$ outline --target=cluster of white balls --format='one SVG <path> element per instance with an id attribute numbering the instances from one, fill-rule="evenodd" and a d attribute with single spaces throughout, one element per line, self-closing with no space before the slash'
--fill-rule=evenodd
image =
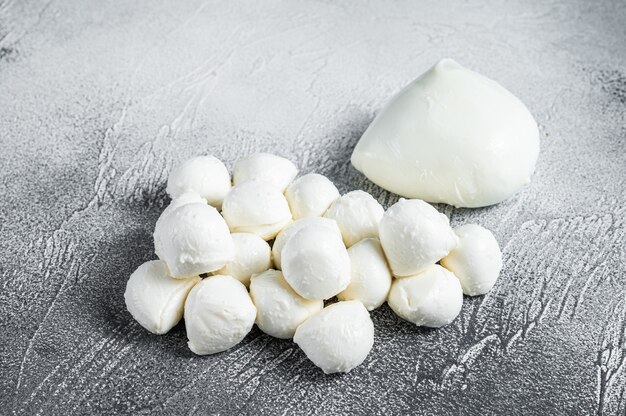
<path id="1" fill-rule="evenodd" d="M 312 173 L 296 178 L 299 170 L 288 159 L 261 152 L 239 160 L 235 165 L 232 179 L 223 163 L 211 155 L 188 159 L 171 173 L 166 187 L 172 201 L 157 221 L 154 233 L 155 251 L 160 260 L 145 262 L 130 276 L 125 293 L 126 305 L 133 317 L 146 329 L 157 334 L 167 333 L 184 315 L 189 349 L 199 355 L 219 353 L 236 345 L 247 335 L 255 323 L 264 332 L 274 337 L 294 340 L 312 362 L 326 373 L 347 372 L 364 361 L 374 343 L 374 328 L 369 312 L 386 302 L 397 315 L 419 326 L 440 327 L 453 321 L 461 309 L 464 294 L 472 296 L 486 293 L 494 285 L 502 266 L 501 251 L 492 233 L 477 225 L 465 225 L 452 230 L 447 217 L 424 201 L 402 199 L 386 211 L 371 195 L 362 191 L 353 191 L 341 196 L 334 184 L 324 176 Z M 324 301 L 335 297 L 340 301 L 326 306 Z"/>

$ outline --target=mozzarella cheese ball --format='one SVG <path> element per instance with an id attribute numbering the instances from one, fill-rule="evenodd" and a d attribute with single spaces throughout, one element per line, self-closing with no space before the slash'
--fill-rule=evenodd
<path id="1" fill-rule="evenodd" d="M 231 188 L 231 180 L 229 172 L 223 163 L 213 156 L 198 156 L 187 160 L 173 170 L 169 176 L 166 191 L 173 200 L 186 193 L 191 192 L 195 193 L 206 200 L 209 204 L 218 208 L 220 207 L 224 198 Z"/>
<path id="2" fill-rule="evenodd" d="M 124 296 L 127 309 L 138 323 L 147 330 L 155 334 L 165 334 L 178 323 L 182 317 L 184 304 L 189 292 L 200 280 L 198 276 L 182 279 L 175 279 L 169 276 L 169 271 L 165 262 L 157 260 L 147 262 L 138 267 L 131 275 L 127 283 L 126 290 Z"/>
<path id="3" fill-rule="evenodd" d="M 305 353 L 310 360 L 327 374 L 338 372 L 348 372 L 363 362 L 371 350 L 374 340 L 374 326 L 367 310 L 360 301 L 346 301 L 332 304 L 309 318 L 297 328 L 294 337 L 294 341 Z"/>
<path id="4" fill-rule="evenodd" d="M 497 241 L 490 231 L 476 224 L 468 224 L 455 228 L 454 230 L 459 239 L 457 246 L 441 261 L 441 265 L 455 274 L 460 281 L 464 294 L 473 296 L 485 294 L 494 286 L 502 267 L 502 255 Z"/>
<path id="5" fill-rule="evenodd" d="M 437 328 L 451 323 L 460 312 L 463 300 L 463 292 L 459 281 L 455 275 L 446 269 L 435 264 L 418 274 L 395 279 L 392 284 L 388 299 L 388 303 L 391 308 L 398 316 L 419 326 L 423 326 Z"/>
<path id="6" fill-rule="evenodd" d="M 350 258 L 351 272 L 351 279 L 350 283 L 346 289 L 336 296 L 341 300 L 360 300 L 369 311 L 376 309 L 386 301 L 391 286 L 392 276 L 386 261 L 382 248 L 378 239 L 369 238 L 360 241 L 348 249 L 348 254 Z"/>
<path id="7" fill-rule="evenodd" d="M 256 180 L 250 180 L 236 185 L 226 197 L 223 204 L 222 213 L 232 232 L 244 232 L 257 234 L 265 240 L 271 240 L 292 219 L 288 204 L 281 191 L 268 182 Z"/>
<path id="8" fill-rule="evenodd" d="M 449 220 L 444 214 L 440 213 L 432 206 L 424 201 L 401 199 L 386 211 L 380 223 L 380 241 L 394 276 L 407 276 L 416 274 L 445 257 L 456 245 L 457 239 L 449 224 Z"/>
<path id="9" fill-rule="evenodd" d="M 537 124 L 523 103 L 498 83 L 466 68 L 450 59 L 444 59 L 400 91 L 377 116 L 365 132 L 356 146 L 351 159 L 353 165 L 375 183 L 390 191 L 408 198 L 417 198 L 432 202 L 442 202 L 459 207 L 478 207 L 497 203 L 509 197 L 530 181 L 539 153 L 539 132 Z"/>
<path id="10" fill-rule="evenodd" d="M 234 259 L 234 244 L 227 225 L 224 220 L 214 207 L 201 203 L 189 203 L 176 208 L 168 215 L 157 222 L 154 233 L 154 239 L 155 251 L 158 257 L 166 262 L 172 276 L 176 278 L 190 277 L 216 270 Z"/>
<path id="11" fill-rule="evenodd" d="M 261 330 L 269 335 L 279 338 L 287 339 L 293 337 L 297 327 L 309 317 L 323 308 L 324 304 L 322 300 L 308 300 L 297 294 L 288 284 L 279 270 L 268 270 L 262 273 L 254 275 L 251 280 L 250 287 L 250 295 L 257 309 L 256 323 Z"/>
<path id="12" fill-rule="evenodd" d="M 286 242 L 298 231 L 304 227 L 309 225 L 313 225 L 326 227 L 337 233 L 341 238 L 341 234 L 336 222 L 332 220 L 320 217 L 314 217 L 312 218 L 308 218 L 300 219 L 290 223 L 277 235 L 272 247 L 272 251 L 274 264 L 277 269 L 281 269 L 282 251 Z"/>
<path id="13" fill-rule="evenodd" d="M 333 201 L 340 197 L 339 191 L 336 187 L 329 179 L 322 175 L 311 173 L 296 179 L 288 186 L 285 192 L 285 196 L 289 204 L 294 219 L 313 217 L 320 217 L 325 213 Z"/>
<path id="14" fill-rule="evenodd" d="M 267 153 L 257 153 L 239 160 L 234 167 L 233 178 L 233 183 L 237 185 L 249 180 L 263 180 L 272 184 L 282 193 L 297 175 L 298 171 L 297 167 L 290 161 L 282 157 Z"/>
<path id="15" fill-rule="evenodd" d="M 337 233 L 326 227 L 313 225 L 309 225 L 296 232 L 286 243 L 282 251 L 282 270 L 285 278 L 291 287 L 301 296 L 307 299 L 327 299 L 336 295 L 347 287 L 350 282 L 350 260 L 346 249 Z"/>
<path id="16" fill-rule="evenodd" d="M 250 279 L 253 274 L 264 272 L 271 267 L 271 250 L 269 244 L 257 235 L 248 233 L 231 233 L 233 239 L 235 250 L 235 258 L 214 274 L 229 275 L 235 278 L 247 286 L 250 284 Z"/>
<path id="17" fill-rule="evenodd" d="M 342 234 L 345 245 L 348 247 L 365 238 L 377 238 L 379 223 L 384 213 L 383 207 L 369 193 L 359 190 L 347 193 L 334 201 L 324 215 L 327 218 L 334 219 L 337 223 Z"/>
<path id="18" fill-rule="evenodd" d="M 184 315 L 187 335 L 189 340 L 188 345 L 193 353 L 200 355 L 212 354 L 227 350 L 242 341 L 252 328 L 256 315 L 256 309 L 244 285 L 233 277 L 224 275 L 219 275 L 206 278 L 192 289 L 185 304 L 185 311 Z"/>

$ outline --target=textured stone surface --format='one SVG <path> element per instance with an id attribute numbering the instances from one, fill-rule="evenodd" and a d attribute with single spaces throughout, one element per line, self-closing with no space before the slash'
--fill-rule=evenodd
<path id="1" fill-rule="evenodd" d="M 101 2 L 0 0 L 0 294 L 0 413 L 28 414 L 111 413 L 167 414 L 292 413 L 411 414 L 624 414 L 626 408 L 626 9 L 621 1 L 470 2 L 356 1 L 211 2 L 119 1 Z M 272 339 L 256 329 L 237 347 L 216 356 L 196 357 L 188 350 L 182 324 L 166 336 L 155 336 L 142 329 L 125 310 L 123 294 L 127 277 L 141 263 L 154 257 L 150 232 L 166 202 L 165 179 L 174 164 L 193 154 L 212 153 L 231 165 L 240 156 L 256 150 L 276 152 L 297 162 L 303 171 L 327 174 L 343 192 L 364 188 L 387 206 L 397 198 L 370 184 L 349 165 L 349 153 L 362 132 L 389 96 L 445 55 L 502 83 L 525 102 L 541 126 L 541 155 L 532 183 L 512 199 L 493 207 L 474 210 L 439 207 L 457 224 L 474 221 L 493 230 L 503 249 L 505 266 L 495 290 L 483 297 L 465 299 L 461 317 L 441 330 L 421 330 L 395 317 L 386 305 L 373 313 L 376 331 L 375 347 L 363 365 L 346 375 L 324 376 L 292 342 Z"/>

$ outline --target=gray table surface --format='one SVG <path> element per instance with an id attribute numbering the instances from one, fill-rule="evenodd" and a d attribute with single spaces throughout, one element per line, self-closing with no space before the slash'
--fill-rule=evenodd
<path id="1" fill-rule="evenodd" d="M 0 1 L 0 380 L 0 414 L 88 414 L 92 413 L 229 414 L 624 414 L 626 407 L 626 7 L 623 1 L 401 2 L 257 1 Z M 348 163 L 351 149 L 381 106 L 394 92 L 446 55 L 502 83 L 525 102 L 540 124 L 541 154 L 532 183 L 511 199 L 490 208 L 470 210 L 440 206 L 455 225 L 474 221 L 493 230 L 504 252 L 504 269 L 494 290 L 484 297 L 466 298 L 460 317 L 441 330 L 422 330 L 398 319 L 386 305 L 372 313 L 376 331 L 374 349 L 362 365 L 346 375 L 324 376 L 292 342 L 275 340 L 255 329 L 239 346 L 215 356 L 197 357 L 187 349 L 183 324 L 164 336 L 153 336 L 136 324 L 124 307 L 123 293 L 128 276 L 141 263 L 154 257 L 151 234 L 157 217 L 168 201 L 163 185 L 173 165 L 191 155 L 211 152 L 231 166 L 238 157 L 254 151 L 270 151 L 289 157 L 304 171 L 327 174 L 343 192 L 364 188 L 387 206 L 398 198 L 371 184 Z"/>

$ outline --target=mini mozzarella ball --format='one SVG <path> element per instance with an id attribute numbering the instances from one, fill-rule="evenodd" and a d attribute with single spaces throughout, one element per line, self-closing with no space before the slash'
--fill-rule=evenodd
<path id="1" fill-rule="evenodd" d="M 374 340 L 374 326 L 367 310 L 360 301 L 346 301 L 336 303 L 329 306 L 312 316 L 297 328 L 294 337 L 294 341 L 305 353 L 310 360 L 327 374 L 339 372 L 348 372 L 363 362 L 371 350 Z"/>
<path id="2" fill-rule="evenodd" d="M 252 328 L 256 315 L 256 309 L 244 285 L 231 276 L 220 275 L 206 278 L 192 289 L 185 304 L 185 311 L 184 315 L 189 348 L 196 354 L 201 355 L 212 354 L 227 350 L 242 341 Z"/>
<path id="3" fill-rule="evenodd" d="M 220 207 L 224 198 L 231 188 L 231 180 L 229 172 L 223 163 L 218 159 L 212 156 L 198 156 L 187 160 L 178 166 L 169 175 L 166 191 L 173 200 L 186 193 L 192 192 L 207 200 L 209 204 L 218 208 Z"/>
<path id="4" fill-rule="evenodd" d="M 329 179 L 322 175 L 311 173 L 296 179 L 288 186 L 285 192 L 285 196 L 289 204 L 294 219 L 314 217 L 319 217 L 323 215 L 334 201 L 341 196 L 336 187 Z"/>
<path id="5" fill-rule="evenodd" d="M 309 225 L 296 232 L 286 243 L 282 251 L 282 271 L 289 285 L 301 296 L 307 299 L 327 299 L 336 295 L 347 287 L 350 282 L 350 259 L 340 236 L 331 229 L 321 226 Z"/>
<path id="6" fill-rule="evenodd" d="M 134 271 L 128 280 L 124 296 L 127 309 L 138 323 L 147 330 L 155 334 L 165 334 L 179 322 L 183 315 L 183 309 L 188 293 L 200 280 L 198 276 L 182 279 L 175 279 L 169 276 L 169 271 L 165 262 L 158 260 L 145 262 Z"/>
<path id="7" fill-rule="evenodd" d="M 184 278 L 210 272 L 219 269 L 235 258 L 234 244 L 227 225 L 224 220 L 214 207 L 201 203 L 189 203 L 176 208 L 168 215 L 157 222 L 154 233 L 154 239 L 155 251 L 158 257 L 166 262 L 172 276 L 176 278 Z"/>
<path id="8" fill-rule="evenodd" d="M 400 317 L 417 325 L 436 328 L 449 324 L 454 320 L 461 310 L 463 299 L 463 292 L 459 281 L 453 273 L 436 264 L 431 266 L 419 274 L 395 279 L 392 284 L 388 299 L 388 303 L 392 310 Z"/>
<path id="9" fill-rule="evenodd" d="M 272 252 L 274 264 L 277 269 L 281 269 L 282 267 L 281 262 L 282 256 L 281 256 L 285 243 L 298 231 L 308 225 L 314 225 L 326 227 L 337 233 L 341 238 L 341 234 L 336 222 L 330 219 L 319 217 L 314 217 L 312 218 L 308 218 L 300 219 L 290 223 L 277 235 L 272 247 Z"/>
<path id="10" fill-rule="evenodd" d="M 486 294 L 494 285 L 502 268 L 502 255 L 497 241 L 490 231 L 476 224 L 467 224 L 453 229 L 459 240 L 458 245 L 440 262 L 442 266 L 454 273 L 460 281 L 464 294 L 471 296 Z"/>
<path id="11" fill-rule="evenodd" d="M 257 234 L 266 241 L 275 237 L 277 233 L 289 223 L 292 219 L 288 204 L 281 191 L 266 181 L 250 180 L 234 186 L 229 194 L 225 198 L 222 209 L 222 214 L 232 232 L 244 232 Z"/>
<path id="12" fill-rule="evenodd" d="M 257 235 L 248 233 L 231 233 L 233 239 L 235 250 L 235 258 L 214 274 L 229 275 L 235 278 L 247 286 L 250 284 L 251 275 L 263 272 L 271 268 L 271 250 L 269 244 Z"/>
<path id="13" fill-rule="evenodd" d="M 262 273 L 254 275 L 251 280 L 250 287 L 250 295 L 257 309 L 256 325 L 264 332 L 277 338 L 288 339 L 293 337 L 297 327 L 309 317 L 323 308 L 324 304 L 322 300 L 308 300 L 297 294 L 289 285 L 280 271 L 274 270 L 268 270 Z"/>
<path id="14" fill-rule="evenodd" d="M 382 246 L 394 276 L 407 276 L 416 274 L 443 258 L 456 246 L 457 238 L 449 224 L 449 219 L 429 204 L 421 200 L 411 200 L 401 199 L 386 211 L 380 223 L 379 231 Z"/>
<path id="15" fill-rule="evenodd" d="M 345 245 L 348 247 L 365 238 L 377 238 L 379 223 L 384 213 L 383 207 L 369 193 L 359 190 L 352 191 L 342 196 L 333 202 L 324 215 L 327 218 L 334 219 L 337 223 L 341 231 Z"/>
<path id="16" fill-rule="evenodd" d="M 339 300 L 360 300 L 369 311 L 376 309 L 386 301 L 391 286 L 392 276 L 386 261 L 382 248 L 378 239 L 369 238 L 360 241 L 348 249 L 348 254 L 350 258 L 351 270 L 351 279 L 350 283 L 346 289 L 337 295 Z"/>
<path id="17" fill-rule="evenodd" d="M 237 185 L 249 180 L 263 180 L 270 183 L 279 189 L 282 194 L 297 175 L 298 171 L 297 167 L 289 160 L 279 156 L 267 153 L 257 153 L 239 160 L 234 167 L 233 178 L 233 183 Z"/>

